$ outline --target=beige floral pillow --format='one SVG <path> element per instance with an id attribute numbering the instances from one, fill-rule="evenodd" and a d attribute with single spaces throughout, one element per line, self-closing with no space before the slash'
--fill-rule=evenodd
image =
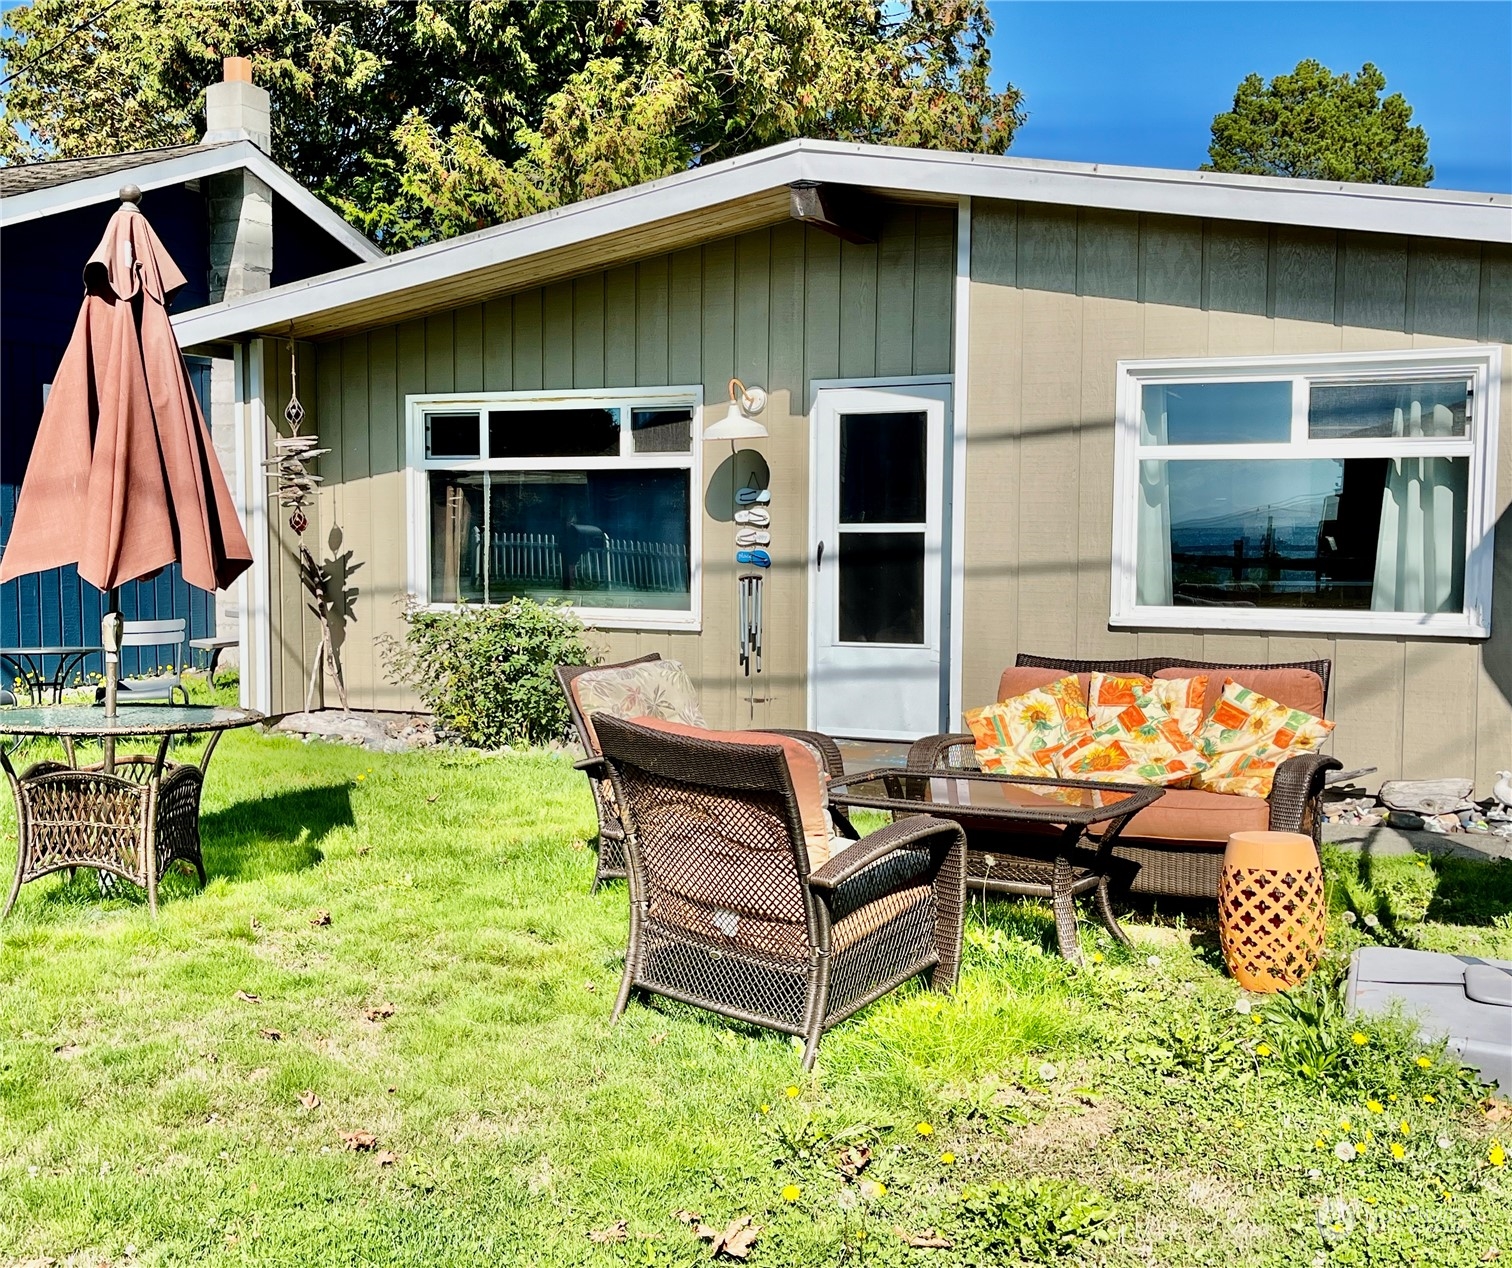
<path id="1" fill-rule="evenodd" d="M 622 719 L 657 718 L 698 727 L 706 726 L 693 685 L 681 663 L 675 660 L 664 659 L 589 671 L 580 675 L 573 681 L 573 691 L 590 733 L 583 740 L 597 752 L 597 737 L 592 733 L 592 717 L 601 711 Z"/>

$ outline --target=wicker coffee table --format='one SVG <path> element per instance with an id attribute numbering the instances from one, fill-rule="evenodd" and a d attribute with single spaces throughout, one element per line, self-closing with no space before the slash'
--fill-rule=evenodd
<path id="1" fill-rule="evenodd" d="M 1114 916 L 1108 892 L 1113 847 L 1129 818 L 1164 795 L 1161 787 L 1005 776 L 972 771 L 927 774 L 880 768 L 838 780 L 830 788 L 830 803 L 844 809 L 866 808 L 891 812 L 895 819 L 922 813 L 959 822 L 967 832 L 968 887 L 990 892 L 1048 899 L 1054 912 L 1060 954 L 1073 964 L 1082 962 L 1076 934 L 1075 898 L 1092 893 L 1098 917 L 1111 935 L 1126 946 L 1130 942 Z"/>

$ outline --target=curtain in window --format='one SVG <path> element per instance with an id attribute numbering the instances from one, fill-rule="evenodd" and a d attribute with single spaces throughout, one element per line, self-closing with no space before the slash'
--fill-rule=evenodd
<path id="1" fill-rule="evenodd" d="M 1168 474 L 1169 464 L 1162 461 L 1142 461 L 1138 464 L 1140 502 L 1137 509 L 1136 568 L 1136 598 L 1140 605 L 1170 605 L 1173 601 Z M 1167 441 L 1166 393 L 1164 389 L 1146 387 L 1141 414 L 1142 443 L 1162 445 Z"/>
<path id="2" fill-rule="evenodd" d="M 1458 611 L 1463 608 L 1468 466 L 1465 460 L 1443 457 L 1406 457 L 1390 460 L 1384 493 L 1371 604 L 1372 610 L 1428 613 Z M 1455 421 L 1452 411 L 1443 404 L 1424 404 L 1416 387 L 1404 388 L 1394 414 L 1394 435 L 1407 438 L 1454 435 Z"/>

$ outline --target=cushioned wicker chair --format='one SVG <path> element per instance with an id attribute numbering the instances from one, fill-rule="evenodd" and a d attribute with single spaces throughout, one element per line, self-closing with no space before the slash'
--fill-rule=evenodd
<path id="1" fill-rule="evenodd" d="M 800 809 L 783 747 L 773 744 L 703 740 L 601 716 L 596 729 L 621 816 L 631 898 L 631 915 L 624 976 L 613 1014 L 617 1020 L 637 989 L 681 1000 L 733 1018 L 805 1038 L 804 1067 L 811 1067 L 823 1032 L 915 975 L 929 972 L 934 989 L 949 989 L 959 968 L 964 900 L 964 834 L 956 824 L 920 815 L 899 821 L 849 845 L 812 872 Z"/>
<path id="2" fill-rule="evenodd" d="M 583 674 L 626 668 L 662 661 L 657 652 L 645 656 L 609 665 L 559 665 L 554 670 L 565 697 L 574 729 L 588 755 L 575 765 L 586 774 L 593 795 L 598 821 L 597 863 L 592 887 L 595 891 L 607 879 L 625 879 L 627 874 L 623 846 L 624 832 L 605 765 L 598 748 L 594 729 L 579 702 L 576 682 Z M 800 739 L 818 754 L 830 776 L 839 779 L 843 774 L 843 758 L 834 740 L 821 733 L 763 726 L 764 733 L 786 735 Z"/>
<path id="3" fill-rule="evenodd" d="M 1277 769 L 1268 800 L 1176 788 L 1128 822 L 1114 851 L 1114 885 L 1130 892 L 1205 899 L 1216 898 L 1224 848 L 1230 831 L 1261 829 L 1306 833 L 1321 841 L 1321 797 L 1327 774 L 1343 765 L 1334 757 L 1309 751 L 1287 759 Z M 1000 700 L 1063 675 L 1136 674 L 1151 677 L 1189 676 L 1188 672 L 1229 676 L 1290 706 L 1323 715 L 1332 664 L 1327 660 L 1262 665 L 1199 661 L 1174 657 L 1109 660 L 1074 660 L 1020 654 L 1001 680 Z M 907 763 L 914 770 L 976 766 L 973 737 L 969 732 L 922 738 L 911 747 Z M 973 829 L 968 868 L 973 880 L 983 875 L 984 857 L 991 852 L 1012 853 L 1014 841 Z M 1209 688 L 1209 701 L 1222 691 L 1222 678 Z"/>

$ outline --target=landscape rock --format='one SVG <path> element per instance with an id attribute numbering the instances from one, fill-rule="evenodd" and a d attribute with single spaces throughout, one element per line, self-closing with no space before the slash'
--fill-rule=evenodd
<path id="1" fill-rule="evenodd" d="M 374 752 L 401 753 L 443 742 L 428 717 L 404 714 L 394 715 L 369 712 L 342 712 L 337 709 L 288 714 L 272 728 L 279 732 L 302 735 L 306 740 L 316 739 L 362 747 Z"/>
<path id="2" fill-rule="evenodd" d="M 1473 781 L 1469 779 L 1439 779 L 1411 781 L 1388 781 L 1381 786 L 1380 799 L 1389 809 L 1408 811 L 1426 815 L 1454 815 L 1463 810 L 1476 809 L 1470 799 L 1473 789 Z"/>

